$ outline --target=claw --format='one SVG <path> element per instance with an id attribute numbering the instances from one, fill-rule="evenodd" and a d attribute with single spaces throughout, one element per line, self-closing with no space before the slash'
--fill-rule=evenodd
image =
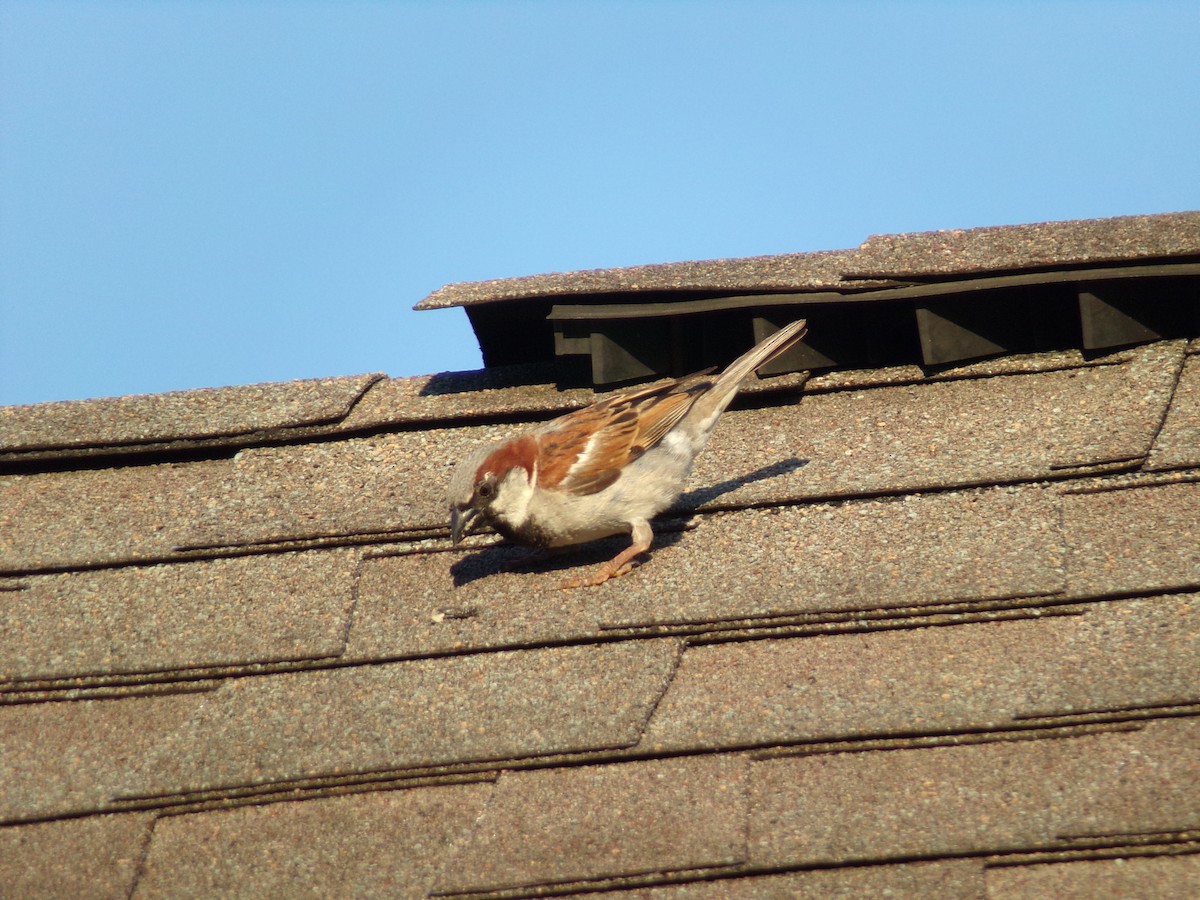
<path id="1" fill-rule="evenodd" d="M 617 558 L 603 565 L 592 575 L 566 580 L 560 583 L 559 589 L 564 590 L 582 587 L 593 587 L 604 583 L 609 580 L 629 573 L 635 568 L 633 561 L 627 561 L 614 568 L 614 564 L 621 558 Z"/>

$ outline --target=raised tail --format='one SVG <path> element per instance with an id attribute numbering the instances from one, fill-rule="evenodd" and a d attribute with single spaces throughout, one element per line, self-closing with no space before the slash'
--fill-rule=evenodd
<path id="1" fill-rule="evenodd" d="M 788 350 L 804 337 L 807 332 L 806 320 L 801 319 L 788 324 L 756 345 L 732 363 L 717 379 L 714 385 L 714 392 L 719 392 L 728 385 L 740 385 L 751 373 Z"/>
<path id="2" fill-rule="evenodd" d="M 788 324 L 756 345 L 732 363 L 715 380 L 705 395 L 698 399 L 693 408 L 701 430 L 708 430 L 732 400 L 743 382 L 751 373 L 788 350 L 807 334 L 806 320 L 801 319 Z"/>

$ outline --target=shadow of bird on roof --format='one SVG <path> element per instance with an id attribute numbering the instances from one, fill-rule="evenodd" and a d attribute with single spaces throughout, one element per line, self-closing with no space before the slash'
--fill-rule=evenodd
<path id="1" fill-rule="evenodd" d="M 708 485 L 686 492 L 679 497 L 666 515 L 673 515 L 685 514 L 703 505 L 712 505 L 718 498 L 736 491 L 750 484 L 779 477 L 790 474 L 806 466 L 811 460 L 793 457 L 775 462 L 750 472 L 713 485 Z M 739 506 L 746 504 L 730 504 Z"/>

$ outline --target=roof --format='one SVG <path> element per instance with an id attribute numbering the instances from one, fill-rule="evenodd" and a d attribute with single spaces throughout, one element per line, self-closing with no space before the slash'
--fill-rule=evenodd
<path id="1" fill-rule="evenodd" d="M 1200 335 L 1192 334 L 1091 351 L 1076 348 L 1014 353 L 948 366 L 839 367 L 754 381 L 720 424 L 677 506 L 658 523 L 655 550 L 634 573 L 591 590 L 557 591 L 564 570 L 611 557 L 620 540 L 517 572 L 525 553 L 481 536 L 451 548 L 442 493 L 455 461 L 474 446 L 593 400 L 592 389 L 558 390 L 550 368 L 535 365 L 402 379 L 370 376 L 0 409 L 0 881 L 12 896 L 373 895 L 492 897 L 595 895 L 616 897 L 1196 895 L 1200 882 Z M 929 267 L 928 239 L 894 236 L 893 268 Z"/>

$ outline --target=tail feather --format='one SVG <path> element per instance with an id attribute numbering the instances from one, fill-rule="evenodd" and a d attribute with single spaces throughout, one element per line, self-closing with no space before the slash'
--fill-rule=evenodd
<path id="1" fill-rule="evenodd" d="M 728 384 L 739 384 L 747 378 L 751 373 L 788 350 L 807 334 L 806 319 L 792 322 L 766 338 L 732 363 L 718 378 L 714 388 L 718 390 Z"/>
<path id="2" fill-rule="evenodd" d="M 788 324 L 756 345 L 732 363 L 717 377 L 709 391 L 697 401 L 695 408 L 700 417 L 705 423 L 702 428 L 710 427 L 733 399 L 744 380 L 753 372 L 790 349 L 807 334 L 806 320 L 801 319 Z"/>

